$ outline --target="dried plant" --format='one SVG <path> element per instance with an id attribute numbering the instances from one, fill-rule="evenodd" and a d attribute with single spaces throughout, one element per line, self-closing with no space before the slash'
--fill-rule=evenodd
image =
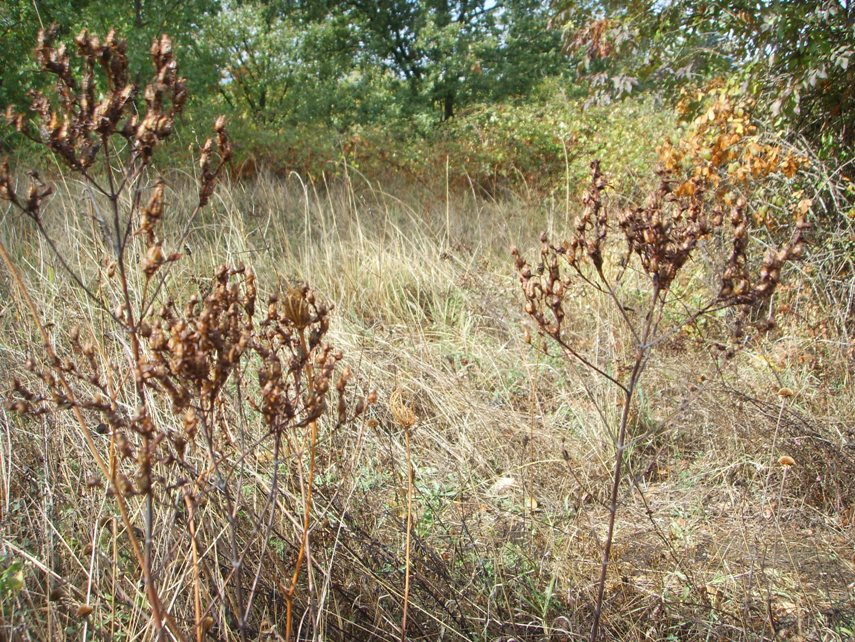
<path id="1" fill-rule="evenodd" d="M 700 317 L 734 309 L 731 328 L 736 336 L 743 336 L 751 327 L 766 331 L 775 326 L 770 301 L 781 279 L 783 265 L 803 255 L 806 229 L 805 208 L 797 209 L 789 242 L 767 252 L 756 271 L 751 251 L 746 198 L 732 196 L 710 172 L 690 170 L 687 178 L 677 164 L 665 164 L 660 171 L 658 186 L 641 207 L 618 209 L 603 199 L 607 184 L 598 162 L 593 162 L 591 185 L 584 198 L 584 209 L 569 240 L 555 245 L 543 234 L 539 260 L 532 266 L 515 247 L 513 253 L 525 299 L 525 310 L 534 321 L 540 334 L 561 347 L 562 352 L 613 384 L 619 392 L 621 413 L 615 434 L 615 450 L 608 507 L 609 513 L 607 536 L 603 548 L 590 640 L 594 642 L 598 637 L 620 487 L 625 461 L 634 397 L 654 349 L 683 328 L 696 323 Z M 611 301 L 632 338 L 624 359 L 608 365 L 588 354 L 573 333 L 572 299 L 596 291 Z M 727 258 L 716 265 L 718 286 L 708 293 L 705 301 L 680 295 L 677 285 L 680 274 L 698 253 L 700 244 L 714 241 L 730 248 Z M 756 309 L 768 308 L 765 318 L 756 320 Z M 617 237 L 614 247 L 608 242 Z"/>
<path id="2" fill-rule="evenodd" d="M 411 565 L 410 561 L 411 547 L 413 500 L 415 476 L 412 461 L 411 432 L 417 421 L 417 417 L 414 410 L 404 401 L 402 388 L 397 388 L 390 397 L 390 411 L 394 420 L 404 431 L 407 472 L 407 494 L 405 540 L 405 574 L 400 641 L 405 642 L 407 638 L 407 621 L 409 605 L 410 577 Z"/>
<path id="3" fill-rule="evenodd" d="M 172 132 L 187 99 L 185 80 L 179 76 L 169 37 L 163 35 L 151 45 L 154 75 L 141 94 L 129 70 L 125 44 L 112 30 L 103 41 L 84 30 L 75 40 L 77 62 L 63 45 L 57 45 L 55 28 L 40 32 L 36 54 L 42 69 L 55 76 L 56 101 L 41 92 L 31 95 L 31 118 L 7 109 L 7 120 L 22 134 L 48 149 L 86 184 L 105 242 L 106 255 L 97 266 L 100 286 L 96 289 L 62 257 L 48 223 L 50 187 L 33 171 L 25 194 L 20 192 L 5 160 L 0 168 L 0 195 L 33 222 L 75 284 L 115 325 L 119 333 L 97 337 L 91 329 L 71 328 L 65 343 L 49 331 L 4 245 L 0 253 L 41 334 L 42 351 L 26 360 L 27 374 L 13 379 L 6 407 L 27 416 L 71 411 L 97 470 L 89 487 L 103 488 L 114 500 L 144 585 L 155 639 L 203 639 L 235 629 L 242 640 L 257 639 L 259 623 L 252 606 L 265 585 L 272 587 L 286 604 L 284 639 L 293 639 L 294 603 L 308 558 L 316 450 L 322 417 L 340 426 L 362 414 L 374 395 L 350 408 L 346 400 L 350 370 L 338 368 L 343 356 L 326 342 L 330 311 L 305 284 L 271 296 L 259 315 L 257 278 L 249 268 L 220 266 L 205 290 L 181 304 L 167 294 L 167 280 L 197 214 L 207 205 L 232 152 L 223 117 L 215 121 L 214 136 L 201 147 L 198 198 L 178 238 L 160 238 L 167 208 L 165 181 L 155 174 L 153 155 Z M 167 606 L 157 581 L 165 562 L 162 552 L 178 546 L 191 552 L 193 591 L 188 600 Z M 287 578 L 280 581 L 281 562 L 274 560 L 267 541 L 282 524 L 293 525 L 296 539 Z M 272 454 L 271 472 L 256 482 L 267 495 L 260 505 L 247 502 L 244 491 L 251 482 L 246 462 L 260 452 Z M 174 530 L 155 530 L 157 513 L 174 513 Z M 212 505 L 220 508 L 227 524 L 205 523 Z M 288 496 L 301 498 L 296 506 L 288 506 Z M 117 345 L 112 354 L 104 345 L 112 340 Z M 302 519 L 291 523 L 291 511 Z"/>

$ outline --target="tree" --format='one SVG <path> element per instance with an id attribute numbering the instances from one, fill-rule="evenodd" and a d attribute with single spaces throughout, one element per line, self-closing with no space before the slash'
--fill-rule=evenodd
<path id="1" fill-rule="evenodd" d="M 76 0 L 8 0 L 0 4 L 0 103 L 24 107 L 27 103 L 28 92 L 39 84 L 41 78 L 32 59 L 32 45 L 40 28 L 56 24 L 58 37 L 68 39 L 85 29 L 103 36 L 111 27 L 127 34 L 130 70 L 138 82 L 147 75 L 151 67 L 149 48 L 153 39 L 166 31 L 173 37 L 184 63 L 184 68 L 192 79 L 191 88 L 194 93 L 203 96 L 215 77 L 216 70 L 195 45 L 202 21 L 220 8 L 219 0 L 136 0 L 132 3 L 110 1 Z"/>
<path id="2" fill-rule="evenodd" d="M 0 68 L 0 103 L 5 104 L 22 105 L 28 91 L 33 88 L 37 69 L 31 55 L 37 32 L 42 24 L 46 25 L 56 22 L 62 25 L 72 25 L 76 16 L 87 12 L 90 4 L 89 0 L 71 0 L 67 2 L 60 0 L 47 0 L 37 4 L 27 0 L 9 0 L 0 4 L 0 50 L 2 57 Z"/>
<path id="3" fill-rule="evenodd" d="M 502 3 L 483 0 L 384 0 L 380 2 L 353 0 L 350 5 L 364 27 L 364 41 L 369 60 L 385 67 L 406 86 L 412 104 L 420 108 L 438 106 L 441 121 L 453 117 L 458 107 L 482 100 L 496 100 L 528 92 L 540 78 L 559 71 L 560 63 L 557 35 L 547 31 L 547 5 L 537 0 L 506 0 Z"/>
<path id="4" fill-rule="evenodd" d="M 357 30 L 342 13 L 331 14 L 325 19 L 313 19 L 291 6 L 246 2 L 209 18 L 204 25 L 204 48 L 221 69 L 216 91 L 231 113 L 260 127 L 274 128 L 287 124 L 319 122 L 336 128 L 348 123 L 366 81 L 366 74 L 360 73 Z"/>
<path id="5" fill-rule="evenodd" d="M 808 136 L 822 152 L 841 161 L 849 157 L 855 134 L 851 115 L 855 106 L 855 64 L 855 9 L 849 0 L 814 0 L 806 2 L 757 2 L 746 0 L 728 3 L 680 0 L 668 3 L 645 0 L 623 3 L 607 1 L 594 3 L 558 0 L 554 22 L 565 30 L 565 50 L 573 56 L 598 100 L 607 100 L 636 89 L 672 92 L 687 85 L 698 85 L 720 75 L 741 83 L 767 106 L 767 116 L 793 131 Z"/>

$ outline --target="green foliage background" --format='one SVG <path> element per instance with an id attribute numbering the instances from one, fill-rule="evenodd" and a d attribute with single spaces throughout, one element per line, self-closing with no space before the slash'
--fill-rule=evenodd
<path id="1" fill-rule="evenodd" d="M 415 175 L 447 167 L 458 178 L 492 190 L 505 185 L 557 190 L 577 173 L 572 160 L 585 155 L 607 155 L 611 147 L 619 170 L 641 171 L 651 155 L 641 150 L 647 137 L 649 152 L 674 124 L 664 116 L 671 104 L 718 78 L 755 98 L 766 128 L 793 141 L 806 139 L 819 156 L 851 176 L 853 134 L 855 25 L 852 5 L 841 2 L 760 3 L 675 2 L 596 2 L 517 0 L 136 0 L 6 0 L 0 7 L 0 103 L 26 107 L 28 91 L 46 79 L 36 73 L 31 53 L 39 27 L 57 22 L 67 43 L 83 28 L 103 35 L 111 26 L 128 39 L 133 66 L 142 81 L 148 73 L 147 45 L 156 34 L 170 33 L 192 96 L 180 143 L 202 136 L 217 113 L 226 113 L 239 144 L 238 159 L 279 172 L 296 171 L 313 176 L 329 171 L 344 156 L 366 171 Z M 21 143 L 5 128 L 0 143 L 8 149 Z"/>

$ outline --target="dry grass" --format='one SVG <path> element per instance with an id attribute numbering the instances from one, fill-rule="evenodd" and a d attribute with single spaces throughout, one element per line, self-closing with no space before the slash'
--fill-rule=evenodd
<path id="1" fill-rule="evenodd" d="M 613 438 L 604 433 L 596 407 L 616 409 L 614 392 L 582 370 L 526 344 L 521 326 L 524 316 L 507 248 L 546 231 L 561 237 L 570 218 L 562 203 L 484 200 L 468 193 L 445 197 L 404 187 L 385 190 L 357 176 L 337 185 L 304 185 L 296 176 L 286 181 L 265 178 L 222 187 L 196 222 L 187 243 L 191 253 L 171 271 L 166 294 L 181 301 L 219 264 L 250 263 L 259 277 L 260 298 L 293 281 L 306 279 L 323 298 L 335 303 L 329 340 L 343 351 L 359 387 L 379 390 L 380 400 L 363 421 L 341 429 L 320 425 L 310 569 L 299 581 L 297 638 L 321 640 L 399 640 L 407 515 L 406 437 L 387 407 L 392 391 L 404 390 L 418 419 L 411 436 L 414 488 L 408 624 L 410 640 L 575 640 L 587 637 L 606 522 Z M 622 491 L 603 624 L 607 639 L 850 639 L 855 629 L 855 570 L 851 478 L 855 476 L 852 387 L 842 349 L 829 342 L 822 365 L 797 359 L 811 344 L 796 321 L 729 359 L 693 336 L 680 336 L 657 353 L 641 390 L 631 438 L 632 466 Z M 103 488 L 87 487 L 92 465 L 79 431 L 64 414 L 23 420 L 4 411 L 0 418 L 0 508 L 2 512 L 2 637 L 12 640 L 147 639 L 149 616 L 119 523 Z M 12 212 L 2 212 L 0 231 L 59 345 L 74 324 L 103 339 L 101 360 L 121 362 L 107 324 L 60 270 L 41 238 Z M 83 186 L 66 178 L 50 202 L 48 219 L 67 261 L 85 276 L 97 262 L 98 232 L 87 215 Z M 0 368 L 24 376 L 22 362 L 41 345 L 5 272 L 0 279 Z M 575 301 L 574 330 L 603 361 L 623 342 L 612 305 L 597 295 Z M 164 605 L 183 603 L 191 590 L 192 556 L 161 536 L 155 564 Z M 250 617 L 256 639 L 282 639 L 283 596 L 272 577 L 264 576 Z M 195 194 L 178 175 L 169 177 L 163 239 L 175 238 L 182 224 L 177 213 L 191 209 Z M 244 467 L 247 510 L 265 500 L 272 470 L 270 453 L 258 452 Z M 301 513 L 288 508 L 268 546 L 288 569 Z M 227 544 L 222 506 L 212 501 L 200 516 L 214 548 Z M 207 639 L 241 639 L 229 626 L 229 607 L 220 603 Z M 154 531 L 168 535 L 176 515 L 161 511 Z M 299 506 L 299 487 L 286 486 L 282 503 Z M 786 474 L 777 459 L 785 453 L 796 460 Z M 168 425 L 170 409 L 155 409 Z"/>

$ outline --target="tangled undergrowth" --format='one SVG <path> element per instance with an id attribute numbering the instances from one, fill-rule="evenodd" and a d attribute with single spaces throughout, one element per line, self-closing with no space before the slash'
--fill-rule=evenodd
<path id="1" fill-rule="evenodd" d="M 47 33 L 39 56 L 60 83 L 58 106 L 37 98 L 33 121 L 10 113 L 14 125 L 55 149 L 70 173 L 26 178 L 4 169 L 2 195 L 13 203 L 0 220 L 6 267 L 0 285 L 0 365 L 7 375 L 0 466 L 0 633 L 7 639 L 577 640 L 586 638 L 599 610 L 601 639 L 848 639 L 855 628 L 853 492 L 851 347 L 839 295 L 823 297 L 828 271 L 807 272 L 813 258 L 801 224 L 791 239 L 757 229 L 756 202 L 729 167 L 759 154 L 747 140 L 738 156 L 713 164 L 722 181 L 714 185 L 693 169 L 713 160 L 689 154 L 671 169 L 686 173 L 651 188 L 653 201 L 630 203 L 616 226 L 607 221 L 599 172 L 578 223 L 564 201 L 492 200 L 461 192 L 440 200 L 415 188 L 390 195 L 369 181 L 320 185 L 264 176 L 230 185 L 221 170 L 231 146 L 220 121 L 193 181 L 180 172 L 157 173 L 151 150 L 169 133 L 184 98 L 167 39 L 152 48 L 156 71 L 140 117 L 133 116 L 119 38 L 81 35 L 82 78 Z M 645 321 L 647 300 L 637 294 L 654 275 L 678 310 L 656 308 L 665 332 L 646 356 L 632 399 L 601 375 L 526 343 L 523 311 L 505 249 L 546 229 L 548 238 L 571 237 L 568 246 L 546 244 L 543 278 L 549 278 L 553 260 L 575 259 L 581 279 L 607 275 L 602 288 L 560 287 L 561 328 L 571 345 L 611 378 L 627 375 L 636 339 L 626 319 Z M 623 484 L 611 484 L 622 415 L 626 429 Z M 597 582 L 609 529 L 613 532 L 608 572 Z M 611 247 L 605 232 L 629 241 L 630 258 Z M 785 310 L 773 327 L 763 300 Z M 715 226 L 723 226 L 732 244 L 715 243 Z M 732 192 L 726 213 L 703 199 L 723 200 Z M 804 195 L 779 208 L 798 214 Z M 761 260 L 763 242 L 784 244 Z M 759 321 L 767 334 L 748 332 Z"/>

